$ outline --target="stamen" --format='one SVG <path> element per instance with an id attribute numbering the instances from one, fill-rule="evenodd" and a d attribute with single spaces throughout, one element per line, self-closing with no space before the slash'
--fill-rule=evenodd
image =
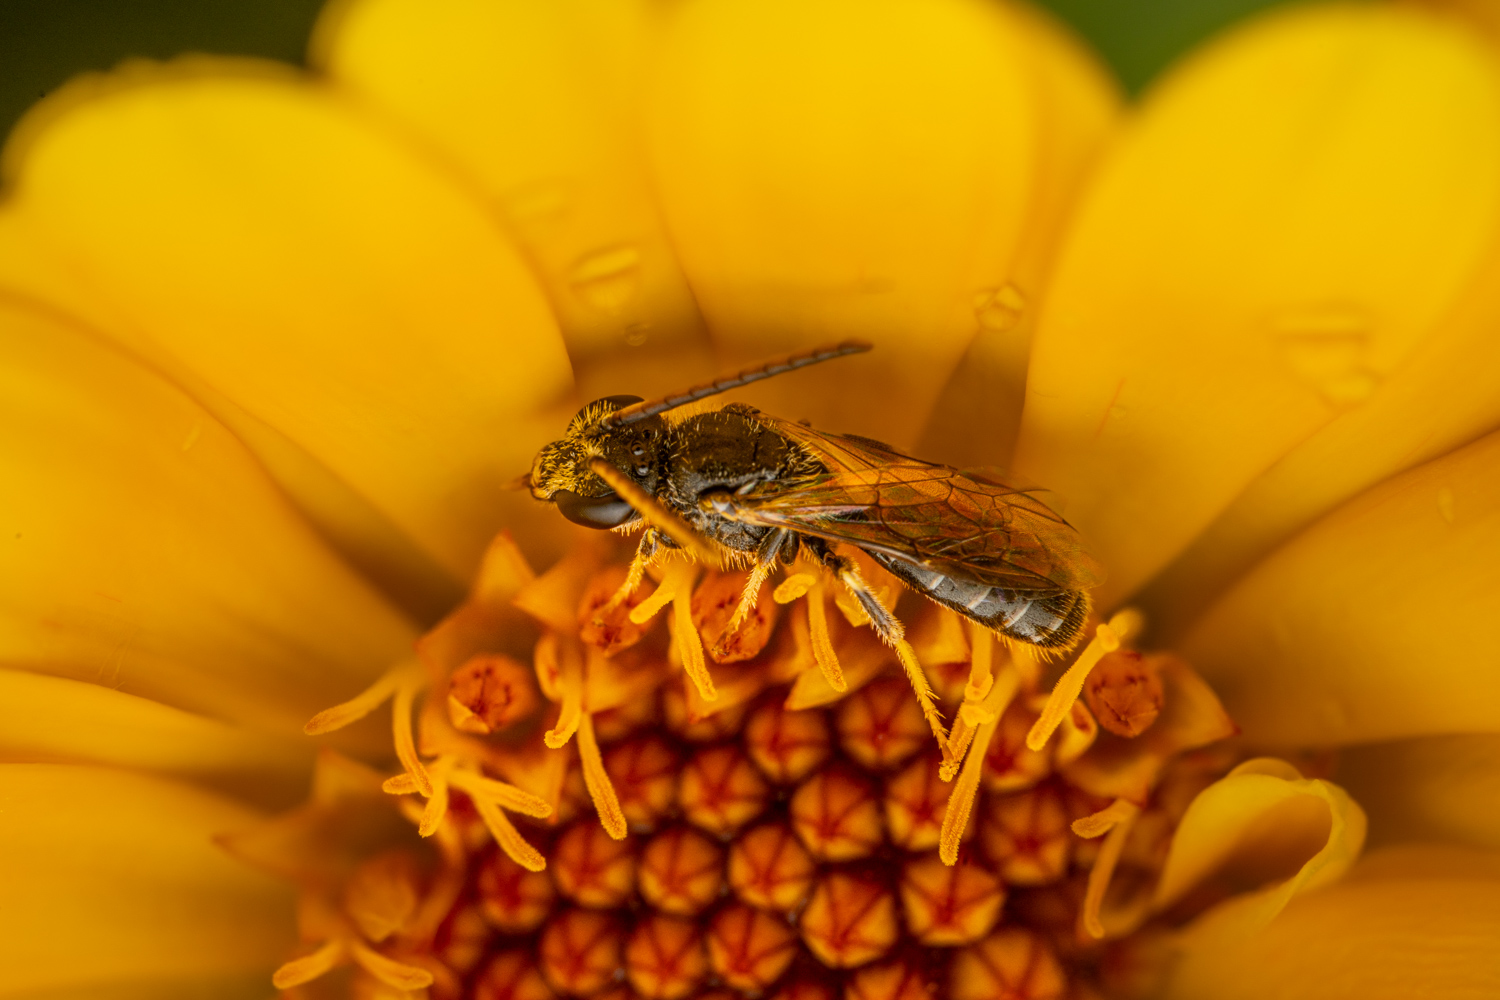
<path id="1" fill-rule="evenodd" d="M 492 800 L 476 794 L 471 799 L 480 817 L 503 852 L 518 864 L 530 871 L 539 872 L 546 869 L 545 858 L 528 842 L 523 838 L 501 808 Z M 461 771 L 454 771 L 454 779 L 466 773 Z"/>
<path id="2" fill-rule="evenodd" d="M 1103 656 L 1120 648 L 1120 638 L 1110 624 L 1101 623 L 1097 628 L 1096 635 L 1055 685 L 1040 716 L 1027 736 L 1027 747 L 1038 752 L 1045 745 L 1079 696 L 1090 672 Z M 1122 623 L 1128 622 L 1123 611 L 1111 620 L 1123 619 Z"/>
<path id="3" fill-rule="evenodd" d="M 989 694 L 994 682 L 992 669 L 994 644 L 990 631 L 977 623 L 968 622 L 971 640 L 971 662 L 968 683 L 965 688 L 963 701 L 947 740 L 941 747 L 944 759 L 940 775 L 945 782 L 952 780 L 967 752 L 977 728 L 990 718 L 982 711 L 982 702 Z M 1002 706 L 996 711 L 1004 711 Z"/>
<path id="4" fill-rule="evenodd" d="M 419 835 L 424 838 L 432 836 L 445 816 L 449 805 L 449 775 L 455 763 L 455 758 L 451 755 L 443 755 L 436 760 L 430 772 L 432 783 L 432 794 L 428 799 L 418 829 Z"/>
<path id="5" fill-rule="evenodd" d="M 397 795 L 408 795 L 417 793 L 419 789 L 415 779 L 410 773 L 404 771 L 385 780 L 382 784 L 382 790 L 388 794 Z"/>
<path id="6" fill-rule="evenodd" d="M 560 714 L 553 728 L 544 734 L 544 744 L 550 749 L 559 749 L 569 741 L 578 728 L 582 712 L 582 700 L 583 684 L 581 656 L 575 642 L 563 642 L 560 649 L 559 686 L 562 696 Z"/>
<path id="7" fill-rule="evenodd" d="M 1140 813 L 1140 807 L 1123 799 L 1119 799 L 1105 810 L 1075 822 L 1073 826 L 1074 832 L 1086 837 L 1091 835 L 1080 831 L 1080 825 L 1096 821 L 1108 814 L 1112 814 L 1106 838 L 1090 871 L 1084 901 L 1079 917 L 1082 930 L 1096 940 L 1105 937 L 1105 929 L 1099 917 L 1105 894 L 1127 839 Z M 1087 826 L 1092 831 L 1096 826 Z"/>
<path id="8" fill-rule="evenodd" d="M 417 753 L 414 739 L 413 720 L 413 706 L 416 693 L 426 685 L 425 674 L 409 671 L 398 682 L 392 701 L 392 719 L 393 741 L 396 754 L 406 771 L 412 776 L 420 793 L 431 798 L 433 792 L 431 779 Z"/>
<path id="9" fill-rule="evenodd" d="M 375 951 L 357 940 L 350 940 L 349 946 L 355 961 L 366 971 L 383 983 L 395 989 L 409 991 L 424 989 L 433 984 L 433 974 L 427 970 L 395 961 Z"/>
<path id="10" fill-rule="evenodd" d="M 673 608 L 673 637 L 685 671 L 704 701 L 714 701 L 719 697 L 706 666 L 705 656 L 700 636 L 692 620 L 691 605 L 691 567 L 679 563 L 678 577 L 672 598 Z"/>
<path id="11" fill-rule="evenodd" d="M 369 687 L 348 701 L 319 712 L 304 725 L 304 732 L 308 735 L 319 735 L 338 730 L 364 717 L 391 697 L 408 674 L 419 669 L 414 663 L 402 663 L 391 668 Z"/>
<path id="12" fill-rule="evenodd" d="M 1117 799 L 1111 805 L 1100 811 L 1074 821 L 1071 825 L 1073 832 L 1078 836 L 1085 839 L 1093 839 L 1105 834 L 1127 819 L 1132 818 L 1139 812 L 1139 807 L 1124 799 Z"/>
<path id="13" fill-rule="evenodd" d="M 1001 683 L 993 684 L 981 706 L 988 719 L 979 725 L 972 740 L 972 744 L 963 761 L 961 772 L 948 800 L 939 837 L 939 855 L 944 863 L 951 866 L 957 863 L 958 853 L 963 834 L 968 825 L 979 786 L 989 746 L 1005 709 L 1014 695 L 1018 682 L 1015 670 L 1007 670 L 1001 674 Z"/>
<path id="14" fill-rule="evenodd" d="M 545 800 L 510 784 L 485 777 L 470 770 L 455 769 L 449 775 L 449 781 L 469 795 L 471 799 L 488 801 L 499 807 L 538 819 L 546 819 L 552 815 L 552 806 Z"/>
<path id="15" fill-rule="evenodd" d="M 672 577 L 668 576 L 652 593 L 629 611 L 629 618 L 632 623 L 642 626 L 663 609 L 675 597 L 676 589 L 672 584 Z"/>
<path id="16" fill-rule="evenodd" d="M 347 961 L 349 956 L 345 938 L 334 938 L 324 944 L 314 952 L 283 964 L 273 973 L 272 982 L 276 988 L 285 990 L 313 981 Z"/>
<path id="17" fill-rule="evenodd" d="M 825 596 L 825 588 L 820 578 L 811 583 L 807 601 L 808 619 L 812 647 L 816 661 L 829 685 L 837 692 L 847 691 L 847 683 L 830 637 Z"/>
<path id="18" fill-rule="evenodd" d="M 580 759 L 585 783 L 605 831 L 615 840 L 623 840 L 627 833 L 627 823 L 614 787 L 604 767 L 595 733 L 591 714 L 583 713 L 578 731 Z"/>
<path id="19" fill-rule="evenodd" d="M 784 579 L 773 592 L 773 600 L 779 604 L 788 604 L 802 597 L 817 583 L 818 578 L 815 574 L 807 572 L 800 572 L 791 575 Z"/>

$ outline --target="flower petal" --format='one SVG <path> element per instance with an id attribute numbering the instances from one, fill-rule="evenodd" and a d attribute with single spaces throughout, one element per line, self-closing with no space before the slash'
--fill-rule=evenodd
<path id="1" fill-rule="evenodd" d="M 5 885 L 5 932 L 0 938 L 0 991 L 8 995 L 135 981 L 195 981 L 264 969 L 265 976 L 293 942 L 292 897 L 288 888 L 233 860 L 213 843 L 214 836 L 255 821 L 255 815 L 230 802 L 174 782 L 101 768 L 32 764 L 0 764 L 0 809 L 8 818 L 0 828 L 0 884 Z"/>
<path id="2" fill-rule="evenodd" d="M 562 418 L 537 423 L 536 411 L 568 392 L 569 366 L 546 303 L 520 257 L 460 181 L 364 119 L 349 100 L 270 64 L 202 59 L 135 69 L 75 84 L 33 114 L 9 154 L 15 189 L 9 205 L 124 322 L 106 330 L 175 376 L 181 368 L 306 451 L 370 501 L 455 576 L 466 577 L 508 510 L 527 508 L 530 499 L 506 489 Z"/>
<path id="3" fill-rule="evenodd" d="M 1333 512 L 1266 559 L 1220 598 L 1185 637 L 1180 650 L 1208 679 L 1248 738 L 1260 744 L 1333 745 L 1441 733 L 1493 731 L 1500 727 L 1500 677 L 1493 668 L 1495 644 L 1488 624 L 1500 619 L 1500 593 L 1495 574 L 1500 561 L 1500 432 L 1400 475 Z"/>
<path id="4" fill-rule="evenodd" d="M 1421 840 L 1436 840 L 1500 850 L 1500 734 L 1488 733 L 1429 737 L 1347 748 L 1339 754 L 1338 778 L 1369 814 L 1372 843 Z"/>
<path id="5" fill-rule="evenodd" d="M 1237 897 L 1203 919 L 1215 922 L 1216 933 L 1251 935 L 1270 923 L 1297 894 L 1337 881 L 1357 858 L 1365 840 L 1366 819 L 1362 810 L 1341 788 L 1323 780 L 1303 778 L 1290 764 L 1271 758 L 1257 758 L 1242 764 L 1196 796 L 1177 827 L 1155 894 L 1156 909 L 1166 909 L 1211 879 L 1257 890 Z"/>
<path id="6" fill-rule="evenodd" d="M 1500 994 L 1500 902 L 1500 858 L 1453 857 L 1448 863 L 1409 864 L 1410 859 L 1384 858 L 1377 853 L 1362 861 L 1345 881 L 1298 897 L 1266 929 L 1251 935 L 1226 927 L 1221 934 L 1210 924 L 1219 911 L 1213 911 L 1191 929 L 1184 942 L 1185 952 L 1163 996 L 1196 1000 L 1311 1000 L 1337 996 L 1376 1000 L 1406 1000 L 1413 997 L 1474 1000 Z"/>
<path id="7" fill-rule="evenodd" d="M 1500 72 L 1489 49 L 1462 29 L 1424 12 L 1392 4 L 1292 7 L 1251 24 L 1188 63 L 1154 93 L 1096 178 L 1064 246 L 1038 330 L 1015 469 L 1068 498 L 1067 516 L 1095 543 L 1112 576 L 1099 596 L 1106 607 L 1127 596 L 1178 553 L 1264 469 L 1339 414 L 1376 396 L 1470 284 L 1495 245 L 1500 209 Z"/>
<path id="8" fill-rule="evenodd" d="M 718 343 L 739 360 L 853 336 L 874 340 L 874 356 L 839 363 L 838 369 L 771 382 L 748 396 L 767 408 L 826 426 L 860 416 L 860 430 L 909 446 L 966 348 L 988 316 L 1004 327 L 1018 310 L 1005 286 L 1023 277 L 1019 253 L 1041 204 L 1044 92 L 1027 47 L 1037 36 L 1002 5 L 966 0 L 703 0 L 678 6 L 664 38 L 650 107 L 651 149 L 663 208 L 685 271 Z M 1063 72 L 1064 59 L 1038 54 L 1051 72 Z"/>
<path id="9" fill-rule="evenodd" d="M 0 514 L 7 569 L 0 577 L 0 663 L 103 685 L 174 707 L 292 734 L 318 709 L 344 698 L 410 649 L 414 630 L 308 528 L 233 436 L 181 392 L 115 351 L 58 322 L 0 301 Z"/>
<path id="10" fill-rule="evenodd" d="M 640 89 L 657 18 L 651 6 L 638 0 L 555 0 L 546 4 L 484 0 L 360 0 L 333 7 L 315 37 L 314 60 L 340 84 L 367 97 L 458 164 L 502 215 L 548 293 L 581 380 L 602 380 L 585 398 L 632 387 L 636 392 L 677 390 L 679 383 L 634 387 L 618 369 L 706 347 L 706 333 L 650 193 L 636 124 Z M 680 363 L 667 365 L 668 378 L 683 378 Z"/>
<path id="11" fill-rule="evenodd" d="M 249 781 L 252 791 L 287 790 L 304 781 L 312 762 L 311 748 L 304 739 L 301 744 L 252 732 L 95 684 L 0 668 L 0 759 L 18 762 L 88 762 L 151 770 L 184 776 L 230 779 L 239 790 Z"/>

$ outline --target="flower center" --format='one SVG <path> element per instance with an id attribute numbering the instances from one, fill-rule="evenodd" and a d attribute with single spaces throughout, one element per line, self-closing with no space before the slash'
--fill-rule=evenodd
<path id="1" fill-rule="evenodd" d="M 1215 703 L 1175 697 L 1191 670 L 1173 655 L 1132 649 L 1143 622 L 1132 610 L 1092 624 L 1093 637 L 1046 691 L 1049 663 L 1032 647 L 998 643 L 991 632 L 910 594 L 901 609 L 905 629 L 892 645 L 878 639 L 862 604 L 824 570 L 794 563 L 779 581 L 668 559 L 639 581 L 611 539 L 594 537 L 538 577 L 505 535 L 493 543 L 471 597 L 418 643 L 416 662 L 397 666 L 367 691 L 308 722 L 314 735 L 344 726 L 390 700 L 397 772 L 379 787 L 416 829 L 396 844 L 355 846 L 337 877 L 304 886 L 306 954 L 276 972 L 283 989 L 351 964 L 358 984 L 458 998 L 601 997 L 663 999 L 770 995 L 792 1000 L 1047 997 L 1065 996 L 1074 981 L 1108 987 L 1104 941 L 1126 937 L 1150 919 L 1150 888 L 1188 794 L 1229 767 L 1227 758 L 1191 752 L 1234 731 Z M 872 562 L 852 552 L 861 583 L 894 608 L 903 588 Z"/>

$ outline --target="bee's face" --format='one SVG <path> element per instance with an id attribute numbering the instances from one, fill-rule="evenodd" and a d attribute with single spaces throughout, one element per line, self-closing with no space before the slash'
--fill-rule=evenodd
<path id="1" fill-rule="evenodd" d="M 543 447 L 534 461 L 529 481 L 533 497 L 555 503 L 563 515 L 576 523 L 598 528 L 617 527 L 635 519 L 635 511 L 589 468 L 589 462 L 600 458 L 613 462 L 627 432 L 603 426 L 603 417 L 641 399 L 633 396 L 611 396 L 592 402 L 581 409 L 570 422 L 562 438 Z"/>

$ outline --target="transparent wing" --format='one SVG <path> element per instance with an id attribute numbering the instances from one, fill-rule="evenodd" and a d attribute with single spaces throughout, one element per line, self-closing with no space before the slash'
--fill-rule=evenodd
<path id="1" fill-rule="evenodd" d="M 1103 581 L 1102 569 L 1071 525 L 1034 497 L 986 475 L 982 478 L 906 456 L 878 442 L 846 435 L 825 435 L 799 424 L 758 415 L 817 455 L 830 471 L 791 482 L 773 482 L 734 499 L 736 520 L 783 528 L 888 554 L 956 579 L 1022 591 L 1070 591 L 1092 588 Z"/>

